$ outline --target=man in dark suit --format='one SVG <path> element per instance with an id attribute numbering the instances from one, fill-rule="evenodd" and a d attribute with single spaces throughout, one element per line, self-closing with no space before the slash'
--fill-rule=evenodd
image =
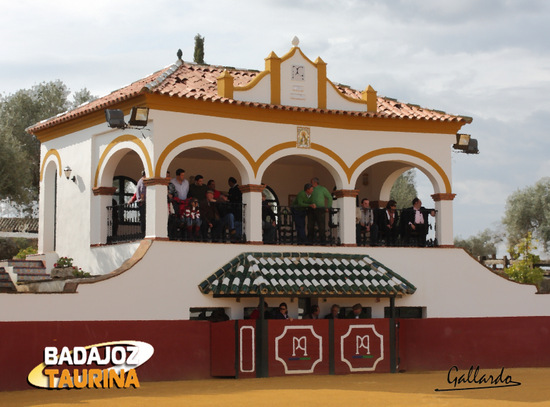
<path id="1" fill-rule="evenodd" d="M 427 209 L 423 207 L 420 198 L 415 197 L 412 202 L 412 207 L 403 210 L 402 217 L 402 231 L 407 242 L 410 242 L 412 238 L 418 247 L 426 247 L 426 238 L 429 226 L 428 219 L 428 215 L 435 216 L 435 209 Z"/>
<path id="2" fill-rule="evenodd" d="M 383 209 L 381 214 L 378 216 L 379 224 L 378 230 L 381 237 L 385 239 L 385 244 L 388 246 L 394 246 L 397 244 L 397 240 L 399 232 L 399 216 L 396 209 L 396 200 L 390 200 L 387 204 L 385 209 Z"/>

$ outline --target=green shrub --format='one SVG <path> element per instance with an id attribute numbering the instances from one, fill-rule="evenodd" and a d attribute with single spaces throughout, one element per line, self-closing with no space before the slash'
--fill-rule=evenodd
<path id="1" fill-rule="evenodd" d="M 31 246 L 24 249 L 21 249 L 14 258 L 17 259 L 26 259 L 27 256 L 31 254 L 35 254 L 37 253 L 37 249 Z"/>

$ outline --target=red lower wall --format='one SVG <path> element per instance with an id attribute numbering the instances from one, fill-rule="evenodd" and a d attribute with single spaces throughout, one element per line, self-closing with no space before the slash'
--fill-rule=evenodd
<path id="1" fill-rule="evenodd" d="M 253 325 L 248 321 L 229 321 L 214 329 L 209 321 L 86 321 L 64 322 L 0 322 L 0 390 L 16 390 L 33 388 L 27 382 L 27 377 L 32 369 L 43 362 L 43 353 L 46 346 L 66 347 L 84 346 L 119 340 L 134 340 L 147 342 L 156 349 L 150 360 L 138 368 L 137 373 L 140 381 L 155 381 L 209 378 L 213 375 L 230 375 L 237 364 L 250 373 L 241 373 L 240 377 L 254 377 L 254 353 L 251 349 L 240 358 L 235 360 L 235 329 L 241 329 L 242 344 L 238 343 L 245 350 L 254 346 Z M 550 317 L 511 317 L 507 318 L 461 318 L 405 319 L 399 320 L 398 347 L 399 369 L 412 371 L 425 370 L 446 370 L 455 365 L 461 370 L 478 365 L 482 368 L 550 366 Z M 378 332 L 384 337 L 384 360 L 376 370 L 388 371 L 389 343 L 388 339 L 387 320 L 362 320 L 377 325 Z M 323 339 L 322 352 L 322 363 L 315 365 L 314 374 L 328 374 L 328 344 Z M 298 324 L 279 321 L 270 321 L 270 338 L 272 342 L 284 332 L 284 326 Z M 270 375 L 280 375 L 285 374 L 281 364 L 270 350 Z M 328 338 L 327 321 L 313 321 L 312 324 L 323 338 Z M 292 352 L 290 345 L 279 339 L 280 351 Z M 212 369 L 211 361 L 222 361 L 221 370 Z M 344 373 L 344 365 L 336 361 L 336 373 Z M 225 347 L 222 343 L 230 343 L 227 355 L 220 353 Z M 318 357 L 312 348 L 308 348 L 308 357 Z M 335 350 L 335 358 L 339 359 L 339 345 Z M 309 335 L 305 330 L 300 336 Z M 242 331 L 244 325 L 251 326 Z"/>
<path id="2" fill-rule="evenodd" d="M 71 349 L 76 346 L 85 346 L 105 342 L 123 340 L 135 340 L 150 343 L 154 348 L 154 354 L 148 362 L 138 368 L 137 373 L 140 381 L 153 381 L 210 378 L 210 322 L 203 321 L 81 321 L 61 322 L 57 321 L 47 322 L 0 322 L 0 390 L 16 390 L 34 388 L 26 382 L 30 371 L 44 361 L 44 347 L 54 346 L 61 350 L 65 345 Z"/>
<path id="3" fill-rule="evenodd" d="M 400 370 L 447 370 L 453 366 L 466 370 L 471 366 L 484 368 L 517 367 L 550 367 L 550 353 L 548 349 L 550 342 L 550 317 L 502 317 L 498 318 L 445 318 L 423 319 L 399 319 L 399 346 Z"/>

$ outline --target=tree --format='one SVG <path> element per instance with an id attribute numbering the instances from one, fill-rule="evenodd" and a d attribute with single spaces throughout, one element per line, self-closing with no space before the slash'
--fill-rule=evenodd
<path id="1" fill-rule="evenodd" d="M 205 39 L 203 36 L 202 38 L 200 34 L 197 34 L 194 38 L 195 42 L 194 53 L 194 62 L 198 64 L 205 64 L 204 59 L 204 43 Z"/>
<path id="2" fill-rule="evenodd" d="M 72 105 L 68 101 L 69 90 L 63 82 L 58 80 L 49 82 L 44 82 L 34 86 L 30 89 L 22 89 L 13 94 L 0 98 L 0 199 L 8 198 L 20 204 L 29 203 L 37 198 L 39 181 L 40 151 L 40 143 L 34 136 L 27 133 L 25 129 L 42 120 L 52 117 L 69 109 Z M 75 94 L 75 102 L 79 104 L 87 97 L 93 98 L 85 88 Z"/>
<path id="3" fill-rule="evenodd" d="M 526 236 L 519 241 L 520 242 L 510 249 L 511 258 L 516 260 L 510 267 L 505 270 L 510 279 L 520 283 L 533 284 L 537 285 L 541 283 L 544 276 L 544 273 L 542 269 L 538 267 L 534 267 L 535 264 L 540 262 L 540 257 L 531 252 L 538 248 L 532 244 L 532 232 L 528 232 Z"/>
<path id="4" fill-rule="evenodd" d="M 97 98 L 97 96 L 93 96 L 90 91 L 86 88 L 84 88 L 79 91 L 75 92 L 73 95 L 73 100 L 71 104 L 71 109 L 74 109 L 83 104 L 93 100 Z"/>
<path id="5" fill-rule="evenodd" d="M 459 237 L 455 238 L 454 243 L 455 246 L 464 248 L 467 251 L 474 257 L 487 256 L 496 254 L 496 245 L 502 241 L 502 237 L 496 232 L 490 229 L 486 229 L 477 234 L 465 239 Z"/>
<path id="6" fill-rule="evenodd" d="M 542 244 L 544 251 L 548 252 L 550 245 L 550 177 L 544 177 L 537 182 L 534 186 L 529 186 L 522 190 L 518 190 L 509 196 L 507 200 L 504 217 L 502 222 L 505 226 L 507 234 L 509 247 L 515 246 L 529 233 Z"/>
<path id="7" fill-rule="evenodd" d="M 393 185 L 390 194 L 390 199 L 397 201 L 397 208 L 400 209 L 410 207 L 413 199 L 417 196 L 417 192 L 415 182 L 416 171 L 412 169 L 405 172 L 399 176 Z"/>

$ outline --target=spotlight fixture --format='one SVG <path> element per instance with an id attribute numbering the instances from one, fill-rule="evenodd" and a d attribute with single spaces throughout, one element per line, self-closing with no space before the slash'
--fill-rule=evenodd
<path id="1" fill-rule="evenodd" d="M 110 109 L 106 109 L 105 112 L 106 120 L 109 125 L 109 127 L 114 128 L 118 128 L 123 129 L 127 127 L 126 123 L 124 121 L 124 114 L 122 110 L 116 109 L 117 110 Z"/>
<path id="2" fill-rule="evenodd" d="M 462 152 L 468 154 L 479 154 L 477 139 L 472 139 L 470 134 L 466 134 L 456 133 L 456 144 L 452 145 L 454 149 Z"/>
<path id="3" fill-rule="evenodd" d="M 131 117 L 129 123 L 130 126 L 144 127 L 147 125 L 148 121 L 149 108 L 145 107 L 133 107 L 131 113 Z"/>
<path id="4" fill-rule="evenodd" d="M 122 129 L 129 128 L 133 129 L 138 128 L 142 128 L 147 125 L 148 121 L 149 108 L 145 107 L 133 107 L 131 111 L 130 120 L 128 124 L 124 121 L 124 112 L 119 109 L 106 109 L 105 113 L 106 120 L 110 128 L 117 128 Z"/>

